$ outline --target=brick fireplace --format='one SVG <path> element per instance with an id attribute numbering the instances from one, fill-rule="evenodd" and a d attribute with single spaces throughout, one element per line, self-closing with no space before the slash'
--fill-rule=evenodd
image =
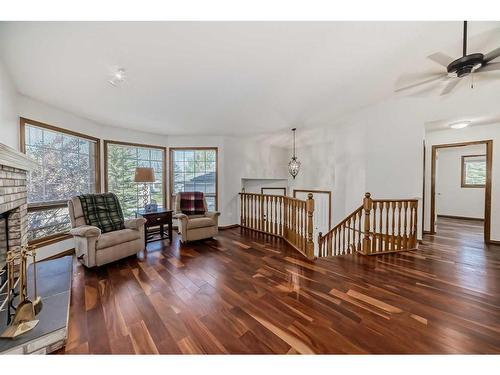
<path id="1" fill-rule="evenodd" d="M 17 250 L 23 245 L 27 244 L 27 219 L 27 172 L 36 166 L 35 162 L 21 153 L 5 145 L 0 144 L 0 288 L 5 280 L 5 262 L 7 250 Z M 2 301 L 0 297 L 0 306 Z"/>

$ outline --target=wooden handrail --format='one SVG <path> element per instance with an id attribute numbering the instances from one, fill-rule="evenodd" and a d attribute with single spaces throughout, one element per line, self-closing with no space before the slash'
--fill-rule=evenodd
<path id="1" fill-rule="evenodd" d="M 349 254 L 359 252 L 365 255 L 370 255 L 410 250 L 417 248 L 417 221 L 418 199 L 372 199 L 370 193 L 366 193 L 363 199 L 363 204 L 324 235 L 320 232 L 318 239 L 319 257 Z"/>
<path id="2" fill-rule="evenodd" d="M 241 192 L 240 194 L 240 223 L 241 227 L 276 236 L 284 239 L 292 246 L 308 258 L 314 258 L 313 225 L 314 201 L 312 194 L 310 192 L 306 201 L 286 196 L 282 196 Z"/>

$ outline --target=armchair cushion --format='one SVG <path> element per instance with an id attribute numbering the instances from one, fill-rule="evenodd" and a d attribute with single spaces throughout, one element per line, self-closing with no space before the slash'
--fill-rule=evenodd
<path id="1" fill-rule="evenodd" d="M 203 218 L 190 219 L 187 223 L 187 229 L 191 229 L 207 227 L 216 226 L 215 221 L 211 218 L 207 217 L 203 217 Z"/>
<path id="2" fill-rule="evenodd" d="M 78 197 L 80 200 L 86 224 L 96 226 L 104 233 L 124 229 L 124 219 L 121 207 L 118 199 L 116 195 L 112 193 L 104 193 L 102 194 L 85 194 Z"/>
<path id="3" fill-rule="evenodd" d="M 180 211 L 187 215 L 199 215 L 205 213 L 204 196 L 203 192 L 179 192 L 180 202 Z"/>
<path id="4" fill-rule="evenodd" d="M 101 235 L 101 231 L 98 227 L 87 225 L 83 225 L 75 228 L 72 228 L 69 232 L 71 235 L 81 237 L 97 237 Z"/>
<path id="5" fill-rule="evenodd" d="M 143 226 L 146 222 L 146 221 L 147 220 L 142 217 L 138 218 L 125 220 L 124 225 L 126 229 L 134 229 L 136 230 Z"/>
<path id="6" fill-rule="evenodd" d="M 140 238 L 142 234 L 138 231 L 133 229 L 125 229 L 117 231 L 109 232 L 101 234 L 97 241 L 96 248 L 98 250 L 111 247 L 120 244 L 127 242 L 133 241 Z"/>

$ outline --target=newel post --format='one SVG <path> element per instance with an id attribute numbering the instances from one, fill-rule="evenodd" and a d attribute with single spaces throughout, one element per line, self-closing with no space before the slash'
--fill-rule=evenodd
<path id="1" fill-rule="evenodd" d="M 307 257 L 311 259 L 314 257 L 314 253 L 313 230 L 313 223 L 314 203 L 313 194 L 309 192 L 306 200 L 307 220 L 307 248 L 306 246 L 307 253 Z"/>
<path id="2" fill-rule="evenodd" d="M 371 211 L 373 206 L 373 202 L 371 198 L 371 194 L 367 191 L 363 200 L 364 220 L 364 236 L 362 244 L 362 253 L 366 255 L 371 254 L 371 246 L 370 227 L 371 227 L 370 223 Z"/>

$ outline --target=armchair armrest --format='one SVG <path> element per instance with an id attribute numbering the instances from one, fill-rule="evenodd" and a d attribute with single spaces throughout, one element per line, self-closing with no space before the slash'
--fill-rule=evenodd
<path id="1" fill-rule="evenodd" d="M 144 217 L 140 217 L 138 218 L 137 218 L 125 220 L 124 224 L 125 228 L 130 229 L 135 229 L 135 230 L 139 229 L 146 223 L 146 219 L 142 218 Z"/>
<path id="2" fill-rule="evenodd" d="M 101 231 L 98 227 L 87 225 L 83 225 L 75 228 L 72 228 L 69 232 L 71 235 L 81 237 L 98 237 L 101 235 Z"/>
<path id="3" fill-rule="evenodd" d="M 205 216 L 210 218 L 214 219 L 219 216 L 220 216 L 220 212 L 216 211 L 211 211 L 213 212 L 206 212 Z"/>
<path id="4" fill-rule="evenodd" d="M 176 219 L 183 221 L 187 221 L 188 219 L 188 215 L 187 215 L 183 213 L 176 213 L 173 217 Z"/>

